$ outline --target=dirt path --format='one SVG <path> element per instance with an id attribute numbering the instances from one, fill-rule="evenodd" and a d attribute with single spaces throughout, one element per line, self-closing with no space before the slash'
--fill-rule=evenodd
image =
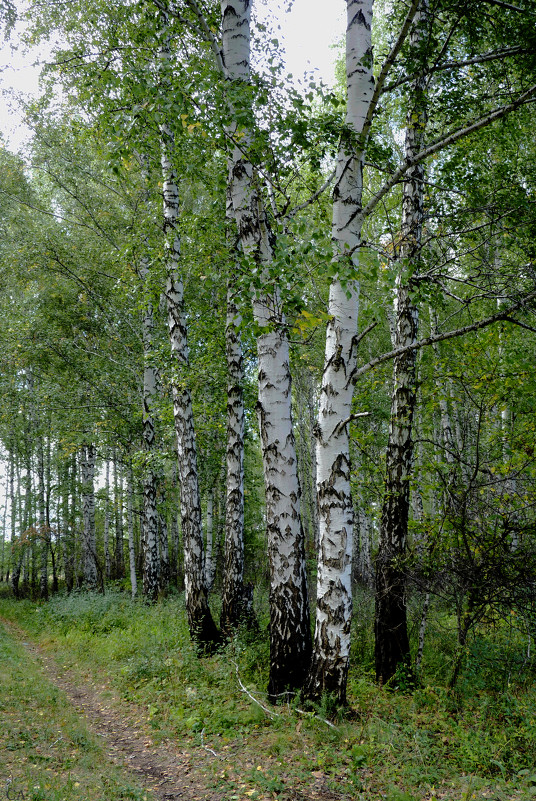
<path id="1" fill-rule="evenodd" d="M 136 783 L 151 791 L 158 801 L 224 801 L 225 795 L 213 791 L 204 780 L 203 766 L 207 756 L 203 751 L 182 750 L 169 740 L 156 745 L 150 734 L 136 717 L 136 708 L 125 703 L 105 683 L 99 686 L 81 681 L 71 671 L 61 668 L 53 657 L 42 647 L 29 641 L 27 634 L 15 624 L 2 618 L 0 621 L 25 648 L 38 664 L 50 682 L 62 691 L 70 702 L 84 717 L 88 728 L 102 739 L 109 760 L 127 769 Z"/>

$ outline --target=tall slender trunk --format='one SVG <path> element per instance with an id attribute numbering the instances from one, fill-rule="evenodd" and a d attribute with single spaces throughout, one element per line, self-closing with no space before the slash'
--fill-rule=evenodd
<path id="1" fill-rule="evenodd" d="M 87 444 L 82 447 L 80 462 L 82 485 L 83 531 L 83 582 L 90 589 L 96 589 L 98 582 L 95 521 L 95 506 L 94 483 L 96 449 L 93 444 Z"/>
<path id="2" fill-rule="evenodd" d="M 208 593 L 212 590 L 215 572 L 215 567 L 214 530 L 214 492 L 213 487 L 209 487 L 207 496 L 206 529 L 205 560 L 205 580 Z"/>
<path id="3" fill-rule="evenodd" d="M 144 357 L 143 396 L 143 435 L 145 454 L 143 477 L 144 519 L 143 552 L 143 593 L 148 600 L 155 601 L 158 595 L 160 580 L 160 565 L 158 547 L 158 520 L 156 499 L 157 495 L 157 473 L 154 463 L 156 441 L 153 408 L 157 387 L 157 370 L 155 365 L 152 344 L 154 325 L 153 305 L 150 299 L 148 283 L 149 269 L 147 260 L 142 260 L 140 267 L 140 276 L 143 282 L 146 299 L 142 325 Z"/>
<path id="4" fill-rule="evenodd" d="M 273 239 L 259 187 L 259 181 L 247 153 L 252 134 L 236 121 L 236 111 L 229 101 L 227 135 L 230 142 L 228 188 L 243 252 L 255 263 L 263 285 L 262 289 L 253 291 L 253 315 L 260 332 L 257 341 L 258 369 L 258 413 L 264 472 L 268 550 L 270 566 L 270 673 L 268 687 L 269 698 L 274 701 L 288 690 L 302 686 L 310 659 L 311 647 L 304 542 L 300 516 L 300 494 L 291 407 L 291 384 L 289 346 L 279 290 L 268 278 L 270 265 L 273 259 Z M 250 0 L 221 0 L 222 24 L 222 58 L 225 77 L 237 90 L 246 89 L 250 76 Z"/>
<path id="5" fill-rule="evenodd" d="M 113 462 L 114 472 L 115 523 L 115 552 L 114 556 L 115 568 L 115 578 L 119 579 L 123 578 L 125 574 L 124 553 L 124 531 L 123 508 L 123 473 L 122 464 L 118 457 L 117 452 L 114 448 L 114 458 Z"/>
<path id="6" fill-rule="evenodd" d="M 406 595 L 406 575 L 403 562 L 406 551 L 410 497 L 410 479 L 413 455 L 412 427 L 416 396 L 416 350 L 411 350 L 394 360 L 393 388 L 388 442 L 386 456 L 386 475 L 376 567 L 375 656 L 377 680 L 385 683 L 391 680 L 400 666 L 410 669 L 411 656 L 407 626 Z M 395 337 L 396 347 L 405 347 L 416 341 L 418 329 L 418 310 L 413 298 L 414 286 L 404 273 L 408 264 L 413 266 L 420 257 L 424 190 L 424 165 L 420 164 L 407 171 L 403 186 L 401 240 L 399 252 L 399 272 L 396 304 Z M 409 161 L 422 149 L 426 124 L 425 79 L 418 78 L 415 82 L 406 125 L 405 153 Z M 423 0 L 419 11 L 416 15 L 410 41 L 411 50 L 423 54 L 427 33 L 427 0 Z"/>
<path id="7" fill-rule="evenodd" d="M 111 562 L 109 536 L 111 515 L 110 508 L 110 463 L 108 458 L 106 459 L 105 476 L 105 490 L 104 513 L 104 523 L 103 532 L 104 548 L 105 570 L 105 577 L 108 581 L 111 577 Z"/>
<path id="8" fill-rule="evenodd" d="M 355 560 L 354 575 L 368 587 L 374 586 L 374 575 L 371 556 L 372 550 L 373 528 L 373 520 L 360 504 L 356 515 L 357 519 L 358 545 L 354 550 L 355 556 Z"/>
<path id="9" fill-rule="evenodd" d="M 169 539 L 167 523 L 165 514 L 161 512 L 158 517 L 159 521 L 159 534 L 160 556 L 160 563 L 161 567 L 160 574 L 160 589 L 165 592 L 169 589 L 170 575 L 169 544 Z"/>
<path id="10" fill-rule="evenodd" d="M 40 432 L 37 437 L 37 470 L 38 486 L 37 491 L 38 523 L 37 528 L 39 539 L 40 563 L 40 579 L 39 594 L 42 599 L 48 600 L 48 556 L 49 532 L 46 521 L 45 502 L 45 473 L 44 450 L 43 436 Z"/>
<path id="11" fill-rule="evenodd" d="M 306 539 L 306 546 L 316 555 L 318 548 L 319 537 L 318 514 L 316 492 L 316 465 L 314 441 L 314 434 L 316 418 L 315 409 L 313 378 L 310 369 L 306 367 L 295 371 L 294 389 L 297 426 L 297 448 L 300 486 L 302 490 L 302 503 L 301 507 L 302 523 Z"/>
<path id="12" fill-rule="evenodd" d="M 205 582 L 202 521 L 196 441 L 191 395 L 188 383 L 189 352 L 188 345 L 183 283 L 179 268 L 181 256 L 178 225 L 179 219 L 179 196 L 177 172 L 174 164 L 175 148 L 173 133 L 164 122 L 160 127 L 161 149 L 161 161 L 163 180 L 163 225 L 166 248 L 166 268 L 167 276 L 165 294 L 167 304 L 169 337 L 174 364 L 172 387 L 175 428 L 177 438 L 178 468 L 180 484 L 180 500 L 185 569 L 185 600 L 189 626 L 191 636 L 201 648 L 211 650 L 221 639 L 210 610 Z M 162 63 L 169 64 L 169 43 L 167 35 L 168 19 L 165 13 L 161 12 L 163 27 Z"/>
<path id="13" fill-rule="evenodd" d="M 226 346 L 227 378 L 227 429 L 226 476 L 226 507 L 222 609 L 220 623 L 223 632 L 227 634 L 239 623 L 243 613 L 244 588 L 243 584 L 244 560 L 244 410 L 243 383 L 244 377 L 243 356 L 240 332 L 241 319 L 234 298 L 232 280 L 228 280 L 227 295 Z"/>
<path id="14" fill-rule="evenodd" d="M 8 470 L 8 474 L 6 478 L 4 501 L 2 520 L 1 546 L 0 557 L 0 582 L 4 582 L 5 554 L 5 548 L 7 525 L 7 516 L 9 496 L 10 484 L 9 474 L 11 469 L 11 454 L 9 455 Z"/>
<path id="15" fill-rule="evenodd" d="M 345 272 L 345 265 L 356 269 L 361 235 L 364 143 L 357 144 L 362 133 L 373 92 L 371 28 L 372 22 L 372 0 L 347 0 L 346 58 L 347 94 L 347 134 L 341 139 L 333 201 L 332 236 L 335 256 L 341 267 L 330 287 L 328 313 L 331 318 L 327 328 L 324 366 L 316 431 L 317 493 L 319 516 L 319 542 L 316 617 L 313 657 L 306 688 L 307 697 L 315 699 L 328 692 L 341 704 L 345 704 L 350 641 L 352 606 L 351 567 L 354 519 L 350 482 L 349 420 L 354 390 L 353 373 L 357 364 L 357 339 L 359 300 L 359 283 Z"/>
<path id="16" fill-rule="evenodd" d="M 131 586 L 131 597 L 135 598 L 137 594 L 136 557 L 135 551 L 134 528 L 134 478 L 132 464 L 130 461 L 129 465 L 127 481 L 127 519 L 128 537 L 129 559 L 129 567 Z"/>
<path id="17" fill-rule="evenodd" d="M 78 581 L 79 574 L 78 563 L 78 555 L 80 549 L 78 519 L 78 510 L 79 508 L 77 487 L 78 469 L 76 454 L 73 453 L 71 461 L 70 472 L 70 511 L 69 515 L 70 527 L 70 551 L 68 563 L 70 576 L 70 592 Z"/>

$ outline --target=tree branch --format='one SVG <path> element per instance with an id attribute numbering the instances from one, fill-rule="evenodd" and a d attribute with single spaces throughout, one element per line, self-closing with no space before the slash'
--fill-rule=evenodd
<path id="1" fill-rule="evenodd" d="M 366 141 L 372 122 L 383 88 L 385 81 L 408 34 L 421 0 L 412 0 L 411 4 L 398 36 L 391 49 L 379 73 L 363 127 L 361 135 L 362 144 Z"/>
<path id="2" fill-rule="evenodd" d="M 518 47 L 505 48 L 498 51 L 492 51 L 466 60 L 445 62 L 431 67 L 423 72 L 424 75 L 431 75 L 440 71 L 455 69 L 482 63 L 515 55 L 529 53 L 528 49 L 517 46 Z M 404 84 L 415 80 L 418 75 L 414 74 L 405 76 L 397 81 L 385 86 L 381 92 L 387 93 Z"/>
<path id="3" fill-rule="evenodd" d="M 337 171 L 333 170 L 328 177 L 324 183 L 315 193 L 310 196 L 308 200 L 291 210 L 287 215 L 288 219 L 294 216 L 299 212 L 303 210 L 314 203 L 324 192 L 329 186 L 335 177 Z"/>
<path id="4" fill-rule="evenodd" d="M 406 346 L 394 349 L 371 360 L 367 364 L 356 370 L 352 377 L 354 382 L 360 377 L 378 365 L 396 358 L 410 351 L 420 349 L 434 343 L 458 337 L 484 328 L 496 322 L 503 321 L 518 324 L 517 320 L 511 319 L 511 315 L 522 308 L 530 301 L 536 299 L 536 290 L 525 296 L 524 298 L 511 306 L 506 310 L 497 313 L 475 323 L 453 330 L 439 334 L 429 336 L 419 340 Z"/>
<path id="5" fill-rule="evenodd" d="M 362 212 L 364 218 L 370 214 L 378 203 L 403 177 L 409 170 L 435 153 L 489 125 L 493 122 L 505 116 L 533 98 L 536 94 L 536 83 L 514 101 L 493 111 L 472 123 L 432 142 L 412 159 L 408 160 L 393 173 L 391 177 L 369 202 Z"/>
<path id="6" fill-rule="evenodd" d="M 210 45 L 215 57 L 217 66 L 222 75 L 225 75 L 225 68 L 223 60 L 222 53 L 218 40 L 216 36 L 210 27 L 197 0 L 185 0 L 186 5 L 192 10 L 198 21 L 204 38 Z"/>

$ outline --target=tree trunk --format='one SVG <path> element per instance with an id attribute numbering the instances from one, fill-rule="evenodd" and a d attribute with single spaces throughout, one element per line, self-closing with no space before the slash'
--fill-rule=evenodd
<path id="1" fill-rule="evenodd" d="M 222 608 L 220 623 L 223 632 L 228 635 L 239 623 L 243 614 L 244 587 L 243 583 L 244 561 L 244 409 L 243 386 L 244 372 L 240 328 L 241 319 L 234 299 L 232 283 L 229 279 L 227 293 L 226 350 L 227 372 L 227 407 L 226 504 Z"/>
<path id="2" fill-rule="evenodd" d="M 211 592 L 214 581 L 215 570 L 214 528 L 214 492 L 212 486 L 208 491 L 207 500 L 206 523 L 205 563 L 205 580 L 207 588 L 207 592 Z"/>
<path id="3" fill-rule="evenodd" d="M 416 350 L 411 350 L 394 360 L 393 390 L 388 442 L 386 456 L 386 478 L 380 526 L 379 547 L 376 565 L 375 656 L 377 681 L 388 683 L 402 665 L 409 672 L 411 662 L 406 609 L 406 576 L 403 561 L 406 551 L 410 496 L 410 478 L 413 454 L 412 426 L 416 397 Z M 396 347 L 405 347 L 416 341 L 418 329 L 418 311 L 413 299 L 414 285 L 402 274 L 409 263 L 413 268 L 420 257 L 424 190 L 424 166 L 420 164 L 407 171 L 403 187 L 401 235 L 395 329 Z M 411 160 L 422 148 L 426 123 L 425 80 L 419 77 L 413 88 L 413 97 L 407 119 L 405 149 L 406 159 Z M 426 0 L 415 17 L 410 43 L 413 52 L 423 54 L 427 33 Z"/>
<path id="4" fill-rule="evenodd" d="M 186 379 L 189 361 L 183 282 L 179 272 L 180 254 L 180 244 L 178 228 L 179 214 L 179 195 L 176 170 L 173 163 L 174 141 L 172 133 L 164 123 L 161 127 L 161 160 L 163 177 L 164 219 L 164 231 L 166 243 L 167 280 L 165 293 L 168 313 L 168 328 L 174 367 L 172 387 L 175 427 L 177 442 L 182 532 L 184 548 L 185 600 L 191 638 L 204 650 L 210 650 L 222 640 L 212 617 L 208 601 L 204 572 L 203 535 L 195 430 L 190 390 Z M 163 58 L 169 63 L 169 45 L 166 41 L 163 46 Z M 164 24 L 168 23 L 167 16 L 162 14 Z"/>
<path id="5" fill-rule="evenodd" d="M 160 564 L 161 568 L 160 573 L 160 589 L 164 592 L 168 591 L 170 580 L 169 546 L 169 540 L 167 523 L 165 515 L 163 513 L 159 513 L 159 534 L 160 556 Z"/>
<path id="6" fill-rule="evenodd" d="M 157 370 L 155 365 L 152 344 L 154 325 L 153 305 L 149 296 L 148 278 L 149 274 L 148 261 L 142 260 L 140 267 L 140 276 L 144 284 L 146 299 L 142 326 L 144 355 L 143 399 L 143 435 L 145 454 L 143 477 L 144 519 L 143 552 L 143 592 L 146 599 L 154 602 L 158 595 L 160 580 L 160 565 L 158 547 L 158 519 L 156 498 L 157 494 L 157 472 L 154 464 L 155 452 L 155 426 L 153 414 L 153 406 L 157 389 Z"/>
<path id="7" fill-rule="evenodd" d="M 37 434 L 37 466 L 38 488 L 37 496 L 38 514 L 38 523 L 37 528 L 39 539 L 40 563 L 40 575 L 39 596 L 44 600 L 48 600 L 48 557 L 49 531 L 46 524 L 45 501 L 45 478 L 44 447 L 42 433 Z"/>
<path id="8" fill-rule="evenodd" d="M 128 472 L 127 495 L 127 518 L 128 536 L 129 558 L 129 566 L 131 586 L 131 597 L 134 599 L 137 595 L 136 559 L 134 533 L 134 511 L 133 507 L 134 485 L 134 478 L 133 474 L 132 463 L 130 463 Z"/>
<path id="9" fill-rule="evenodd" d="M 111 579 L 111 562 L 109 541 L 110 521 L 111 516 L 110 511 L 110 466 L 109 459 L 106 459 L 105 478 L 105 492 L 104 525 L 103 537 L 104 543 L 105 573 L 106 580 Z"/>
<path id="10" fill-rule="evenodd" d="M 115 579 L 123 579 L 125 574 L 124 553 L 124 549 L 123 545 L 124 541 L 123 506 L 123 476 L 122 465 L 117 457 L 117 453 L 114 449 L 114 486 L 115 510 Z"/>
<path id="11" fill-rule="evenodd" d="M 349 421 L 354 389 L 353 374 L 357 364 L 357 341 L 359 286 L 344 267 L 356 268 L 361 234 L 364 143 L 356 150 L 373 94 L 371 29 L 372 17 L 372 0 L 347 0 L 346 63 L 347 87 L 347 135 L 343 137 L 338 157 L 333 203 L 332 235 L 339 272 L 330 286 L 328 313 L 331 319 L 327 326 L 325 357 L 316 434 L 317 492 L 320 534 L 317 579 L 316 619 L 313 656 L 305 693 L 307 697 L 315 700 L 327 692 L 340 704 L 345 704 L 350 641 L 352 606 L 351 570 L 354 518 L 350 484 Z"/>
<path id="12" fill-rule="evenodd" d="M 253 294 L 253 311 L 255 322 L 261 332 L 257 339 L 258 369 L 258 414 L 264 471 L 268 549 L 270 568 L 270 670 L 268 693 L 271 700 L 275 701 L 288 690 L 302 687 L 310 659 L 311 647 L 304 542 L 300 516 L 300 493 L 291 408 L 291 380 L 289 360 L 289 346 L 278 287 L 270 284 L 268 269 L 273 259 L 273 241 L 256 175 L 247 153 L 251 134 L 235 121 L 235 111 L 229 102 L 228 140 L 233 142 L 228 160 L 229 174 L 228 183 L 229 193 L 243 251 L 256 265 L 264 287 Z M 239 89 L 247 85 L 250 75 L 250 0 L 221 0 L 222 22 L 222 54 L 225 77 Z M 240 140 L 234 138 L 239 132 Z"/>
<path id="13" fill-rule="evenodd" d="M 95 510 L 94 481 L 96 449 L 93 444 L 83 445 L 80 462 L 82 485 L 83 531 L 83 582 L 88 589 L 96 589 L 98 584 L 97 556 L 96 551 Z"/>
<path id="14" fill-rule="evenodd" d="M 66 477 L 69 486 L 66 495 L 66 514 L 65 519 L 67 523 L 69 533 L 64 541 L 64 567 L 66 586 L 68 592 L 72 591 L 74 587 L 76 574 L 76 512 L 77 504 L 76 489 L 77 467 L 75 454 L 73 454 L 70 467 L 67 464 Z"/>

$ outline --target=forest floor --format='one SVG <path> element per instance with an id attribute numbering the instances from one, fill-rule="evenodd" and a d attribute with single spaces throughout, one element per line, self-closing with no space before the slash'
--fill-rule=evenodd
<path id="1" fill-rule="evenodd" d="M 517 694 L 487 696 L 484 703 L 454 712 L 437 688 L 427 687 L 412 695 L 386 693 L 361 677 L 353 686 L 360 712 L 331 726 L 321 709 L 317 715 L 304 714 L 296 704 L 269 709 L 252 678 L 265 659 L 257 644 L 201 661 L 190 651 L 177 600 L 152 608 L 131 604 L 121 596 L 104 599 L 75 598 L 51 602 L 49 607 L 0 598 L 0 801 L 249 801 L 526 801 L 536 797 L 533 698 Z"/>
<path id="2" fill-rule="evenodd" d="M 146 722 L 145 710 L 122 699 L 102 674 L 97 681 L 88 675 L 62 666 L 48 648 L 28 639 L 28 633 L 15 623 L 0 616 L 0 626 L 4 627 L 0 641 L 0 658 L 2 665 L 0 676 L 0 707 L 3 719 L 14 715 L 19 746 L 34 745 L 21 759 L 20 747 L 13 745 L 13 732 L 6 726 L 0 735 L 3 757 L 0 763 L 0 799 L 19 800 L 58 798 L 66 800 L 85 798 L 84 790 L 88 790 L 88 798 L 96 801 L 94 782 L 100 780 L 106 801 L 117 798 L 162 801 L 236 801 L 239 797 L 231 786 L 228 790 L 215 790 L 213 772 L 207 770 L 207 763 L 222 758 L 207 746 L 180 748 L 171 740 L 157 741 Z M 66 745 L 68 770 L 62 773 L 48 765 L 61 762 L 63 749 L 39 745 L 43 735 L 35 721 L 46 716 L 46 725 L 50 728 L 50 704 L 40 702 L 44 695 L 49 700 L 53 687 L 60 691 L 61 696 L 52 695 L 60 708 L 70 707 L 78 724 L 75 738 L 67 734 L 64 719 L 56 731 L 58 736 L 52 745 Z M 312 780 L 307 796 L 297 789 L 284 795 L 288 801 L 345 801 L 349 796 L 340 793 L 334 794 L 324 787 L 327 777 L 318 771 Z M 90 778 L 72 760 L 72 745 L 75 753 L 82 747 L 88 747 L 94 756 Z M 22 682 L 40 690 L 23 698 L 18 692 L 14 697 L 10 684 Z M 263 795 L 245 788 L 244 800 L 253 797 L 256 801 L 273 801 L 277 794 Z M 241 754 L 240 760 L 248 768 L 254 768 L 255 754 Z M 11 696 L 13 709 L 7 709 L 6 696 Z"/>
<path id="3" fill-rule="evenodd" d="M 25 652 L 20 661 L 24 666 L 23 671 L 42 684 L 48 683 L 62 692 L 60 705 L 69 704 L 88 733 L 87 740 L 99 754 L 100 760 L 95 760 L 97 772 L 102 770 L 104 779 L 110 768 L 125 780 L 119 792 L 121 797 L 138 797 L 163 801 L 222 801 L 222 794 L 211 792 L 204 778 L 202 754 L 178 748 L 171 742 L 156 743 L 142 723 L 142 711 L 131 704 L 127 706 L 104 679 L 97 683 L 62 667 L 44 647 L 28 640 L 28 635 L 17 625 L 4 619 L 0 620 L 11 639 L 11 649 L 20 652 L 21 644 Z M 14 758 L 2 766 L 4 774 L 0 779 L 4 784 L 6 798 L 28 798 L 26 787 L 18 784 L 20 777 L 14 778 L 19 760 L 16 750 L 8 747 Z M 40 709 L 31 704 L 31 708 L 20 707 L 14 710 L 19 717 L 18 723 L 28 723 L 34 729 L 36 716 L 44 717 L 49 709 Z M 52 750 L 48 754 L 36 744 L 35 752 L 24 760 L 35 758 L 38 763 L 55 759 Z M 12 677 L 1 676 L 4 690 Z M 80 787 L 81 782 L 73 782 L 72 777 L 69 783 L 73 790 Z M 64 740 L 64 732 L 58 729 L 59 741 Z M 91 736 L 101 738 L 97 746 Z M 78 797 L 80 790 L 76 789 L 72 797 Z M 35 730 L 30 736 L 37 741 Z M 45 771 L 53 772 L 49 767 Z"/>

